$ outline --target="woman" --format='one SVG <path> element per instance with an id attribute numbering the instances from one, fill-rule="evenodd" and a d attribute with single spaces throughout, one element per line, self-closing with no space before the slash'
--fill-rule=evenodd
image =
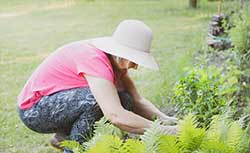
<path id="1" fill-rule="evenodd" d="M 110 122 L 121 129 L 132 133 L 143 134 L 146 128 L 151 126 L 153 117 L 158 117 L 164 122 L 177 122 L 176 118 L 166 116 L 161 112 L 149 101 L 141 96 L 137 90 L 127 71 L 129 69 L 137 69 L 138 65 L 153 69 L 158 69 L 156 62 L 149 52 L 152 40 L 152 30 L 142 22 L 137 20 L 126 20 L 121 22 L 111 37 L 105 37 L 71 43 L 64 46 L 58 49 L 45 60 L 36 70 L 32 75 L 21 92 L 18 98 L 19 104 L 19 111 L 20 117 L 26 126 L 34 131 L 42 133 L 56 133 L 52 140 L 52 146 L 59 147 L 59 142 L 63 140 L 68 136 L 69 139 L 77 141 L 81 143 L 85 141 L 92 129 L 92 124 L 104 115 Z M 176 134 L 176 126 L 162 126 L 162 130 L 169 134 Z M 65 148 L 65 152 L 69 152 Z"/>

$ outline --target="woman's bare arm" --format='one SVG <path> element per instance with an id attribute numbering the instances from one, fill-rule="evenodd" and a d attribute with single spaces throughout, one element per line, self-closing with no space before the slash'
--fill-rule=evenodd
<path id="1" fill-rule="evenodd" d="M 166 115 L 163 113 L 148 100 L 140 95 L 135 86 L 133 82 L 127 73 L 126 75 L 124 75 L 122 79 L 123 85 L 124 85 L 126 89 L 130 94 L 133 98 L 134 101 L 133 106 L 133 111 L 137 114 L 142 116 L 150 120 L 151 120 L 155 117 L 157 117 L 161 119 L 162 121 L 170 123 L 173 122 L 177 122 L 177 119 L 173 117 L 170 117 Z"/>
<path id="2" fill-rule="evenodd" d="M 100 107 L 104 114 L 104 116 L 108 118 L 111 122 L 112 123 L 121 129 L 130 132 L 139 134 L 143 134 L 145 130 L 145 128 L 149 128 L 151 126 L 152 122 L 132 112 L 126 110 L 122 107 L 116 88 L 113 84 L 113 83 L 107 80 L 101 78 L 95 77 L 89 75 L 85 75 L 86 80 L 87 79 L 90 89 L 97 101 Z"/>

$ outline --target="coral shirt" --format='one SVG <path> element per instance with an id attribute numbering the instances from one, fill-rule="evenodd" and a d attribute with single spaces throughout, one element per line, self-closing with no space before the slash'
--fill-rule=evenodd
<path id="1" fill-rule="evenodd" d="M 85 87 L 89 85 L 84 77 L 84 73 L 90 75 L 103 78 L 112 81 L 114 84 L 114 73 L 112 67 L 108 58 L 104 52 L 87 43 L 83 41 L 78 42 L 70 43 L 58 49 L 43 61 L 31 76 L 25 85 L 18 97 L 18 101 L 20 109 L 28 109 L 32 107 L 36 103 L 45 95 L 49 95 L 56 92 L 67 89 L 79 87 Z"/>

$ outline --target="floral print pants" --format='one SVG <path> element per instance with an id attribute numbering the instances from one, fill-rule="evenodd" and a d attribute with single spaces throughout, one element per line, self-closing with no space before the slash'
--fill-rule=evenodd
<path id="1" fill-rule="evenodd" d="M 88 86 L 83 88 L 76 88 L 65 90 L 46 96 L 42 97 L 39 102 L 27 110 L 23 110 L 19 108 L 19 114 L 21 119 L 26 126 L 32 130 L 41 133 L 63 133 L 69 136 L 69 139 L 77 141 L 81 143 L 87 140 L 91 136 L 89 135 L 92 131 L 94 122 L 100 119 L 103 115 L 103 114 Z M 124 108 L 128 110 L 132 110 L 132 98 L 127 92 L 123 91 L 124 92 L 118 92 L 121 102 Z"/>

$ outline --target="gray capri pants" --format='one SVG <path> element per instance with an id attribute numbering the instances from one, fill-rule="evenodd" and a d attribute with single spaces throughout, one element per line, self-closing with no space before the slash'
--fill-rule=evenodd
<path id="1" fill-rule="evenodd" d="M 81 88 L 76 88 L 60 91 L 47 96 L 42 97 L 34 106 L 27 110 L 23 110 L 19 108 L 19 114 L 21 119 L 26 126 L 32 130 L 41 133 L 63 133 L 69 136 L 69 139 L 77 141 L 81 143 L 85 141 L 90 137 L 90 133 L 92 133 L 93 127 L 94 122 L 100 119 L 103 115 L 103 114 L 88 86 Z M 123 107 L 128 110 L 132 111 L 132 98 L 127 92 L 123 91 L 118 93 L 119 97 Z M 63 152 L 72 152 L 66 150 Z"/>

